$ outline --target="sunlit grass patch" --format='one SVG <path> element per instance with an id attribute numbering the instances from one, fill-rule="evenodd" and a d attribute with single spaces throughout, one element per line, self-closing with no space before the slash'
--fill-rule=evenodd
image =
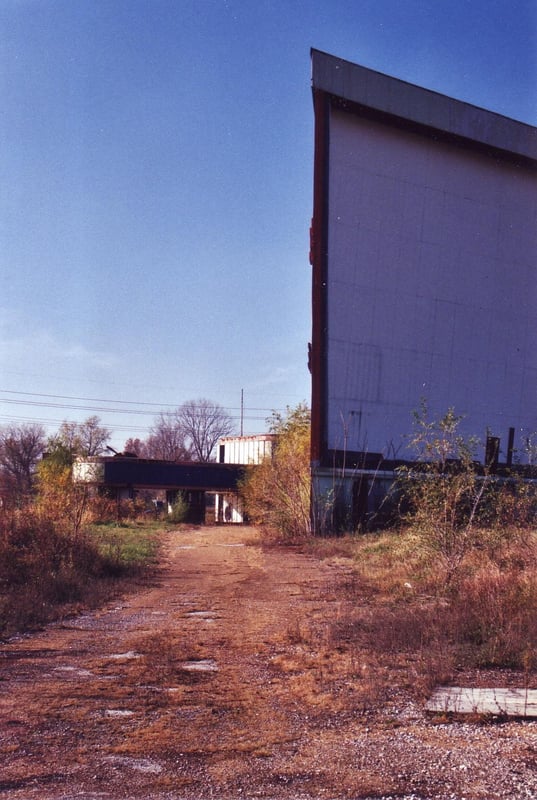
<path id="1" fill-rule="evenodd" d="M 126 524 L 107 523 L 102 525 L 93 525 L 88 532 L 89 538 L 96 546 L 101 556 L 117 568 L 125 570 L 142 568 L 155 563 L 158 555 L 160 540 L 159 533 L 161 529 L 156 523 L 132 523 Z"/>

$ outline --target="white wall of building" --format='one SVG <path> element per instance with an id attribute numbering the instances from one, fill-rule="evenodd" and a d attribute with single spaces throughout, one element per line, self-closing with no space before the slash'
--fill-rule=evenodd
<path id="1" fill-rule="evenodd" d="M 219 443 L 219 460 L 222 463 L 239 464 L 259 464 L 267 457 L 271 457 L 276 436 L 272 434 L 258 434 L 260 435 L 229 437 L 222 438 Z M 224 454 L 223 459 L 220 456 L 222 446 Z"/>
<path id="2" fill-rule="evenodd" d="M 244 523 L 244 510 L 241 498 L 236 493 L 227 493 L 225 494 L 217 494 L 215 504 L 215 521 L 222 523 Z"/>
<path id="3" fill-rule="evenodd" d="M 73 479 L 74 483 L 91 483 L 100 484 L 104 482 L 104 465 L 100 458 L 78 458 L 74 461 L 72 469 Z"/>
<path id="4" fill-rule="evenodd" d="M 273 434 L 259 434 L 249 436 L 223 437 L 218 444 L 218 458 L 220 463 L 253 465 L 260 464 L 266 457 L 271 458 L 277 436 Z M 239 495 L 235 493 L 220 493 L 215 496 L 215 522 L 220 523 L 243 523 L 245 515 L 242 501 Z"/>
<path id="5" fill-rule="evenodd" d="M 327 448 L 383 453 L 387 457 L 407 457 L 405 438 L 412 428 L 412 413 L 425 398 L 432 416 L 442 415 L 450 407 L 464 416 L 464 432 L 485 437 L 486 431 L 501 438 L 505 449 L 509 427 L 516 428 L 515 448 L 537 427 L 537 174 L 489 155 L 333 109 L 330 118 L 327 321 Z"/>

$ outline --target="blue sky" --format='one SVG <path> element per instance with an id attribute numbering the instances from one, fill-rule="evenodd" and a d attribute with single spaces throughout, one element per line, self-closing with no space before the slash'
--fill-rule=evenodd
<path id="1" fill-rule="evenodd" d="M 310 81 L 310 48 L 312 47 L 537 126 L 537 5 L 535 0 L 286 0 L 0 0 L 0 423 L 41 421 L 53 432 L 64 419 L 81 421 L 94 412 L 114 432 L 113 445 L 121 448 L 128 435 L 144 437 L 157 412 L 199 397 L 213 399 L 238 418 L 243 389 L 245 433 L 263 432 L 269 412 L 310 398 L 309 377 L 306 364 L 310 325 L 309 227 L 312 209 L 313 121 Z"/>

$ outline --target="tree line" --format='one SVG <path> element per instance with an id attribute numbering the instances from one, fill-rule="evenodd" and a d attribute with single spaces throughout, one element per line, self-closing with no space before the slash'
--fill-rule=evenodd
<path id="1" fill-rule="evenodd" d="M 47 436 L 45 429 L 41 424 L 11 424 L 0 427 L 0 497 L 2 504 L 21 507 L 33 496 L 36 487 L 40 465 L 48 461 L 49 469 L 53 464 L 58 468 L 70 468 L 75 458 L 97 456 L 105 453 L 113 432 L 101 424 L 99 417 L 92 416 L 81 423 L 64 421 L 55 434 Z M 234 426 L 232 419 L 219 404 L 205 399 L 187 401 L 173 411 L 160 413 L 156 418 L 145 440 L 129 438 L 125 443 L 124 450 L 139 457 L 178 461 L 199 461 L 206 462 L 212 460 L 215 447 L 219 439 L 233 432 Z"/>

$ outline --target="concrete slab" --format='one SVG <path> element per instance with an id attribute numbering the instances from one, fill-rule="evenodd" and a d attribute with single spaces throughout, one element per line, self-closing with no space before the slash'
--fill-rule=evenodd
<path id="1" fill-rule="evenodd" d="M 445 713 L 467 713 L 488 714 L 529 718 L 537 718 L 537 690 L 527 689 L 483 688 L 443 687 L 435 690 L 425 707 L 429 711 Z"/>
<path id="2" fill-rule="evenodd" d="M 198 659 L 200 660 L 195 660 L 184 662 L 180 665 L 182 669 L 187 671 L 214 672 L 218 671 L 218 666 L 214 660 L 210 659 Z"/>

